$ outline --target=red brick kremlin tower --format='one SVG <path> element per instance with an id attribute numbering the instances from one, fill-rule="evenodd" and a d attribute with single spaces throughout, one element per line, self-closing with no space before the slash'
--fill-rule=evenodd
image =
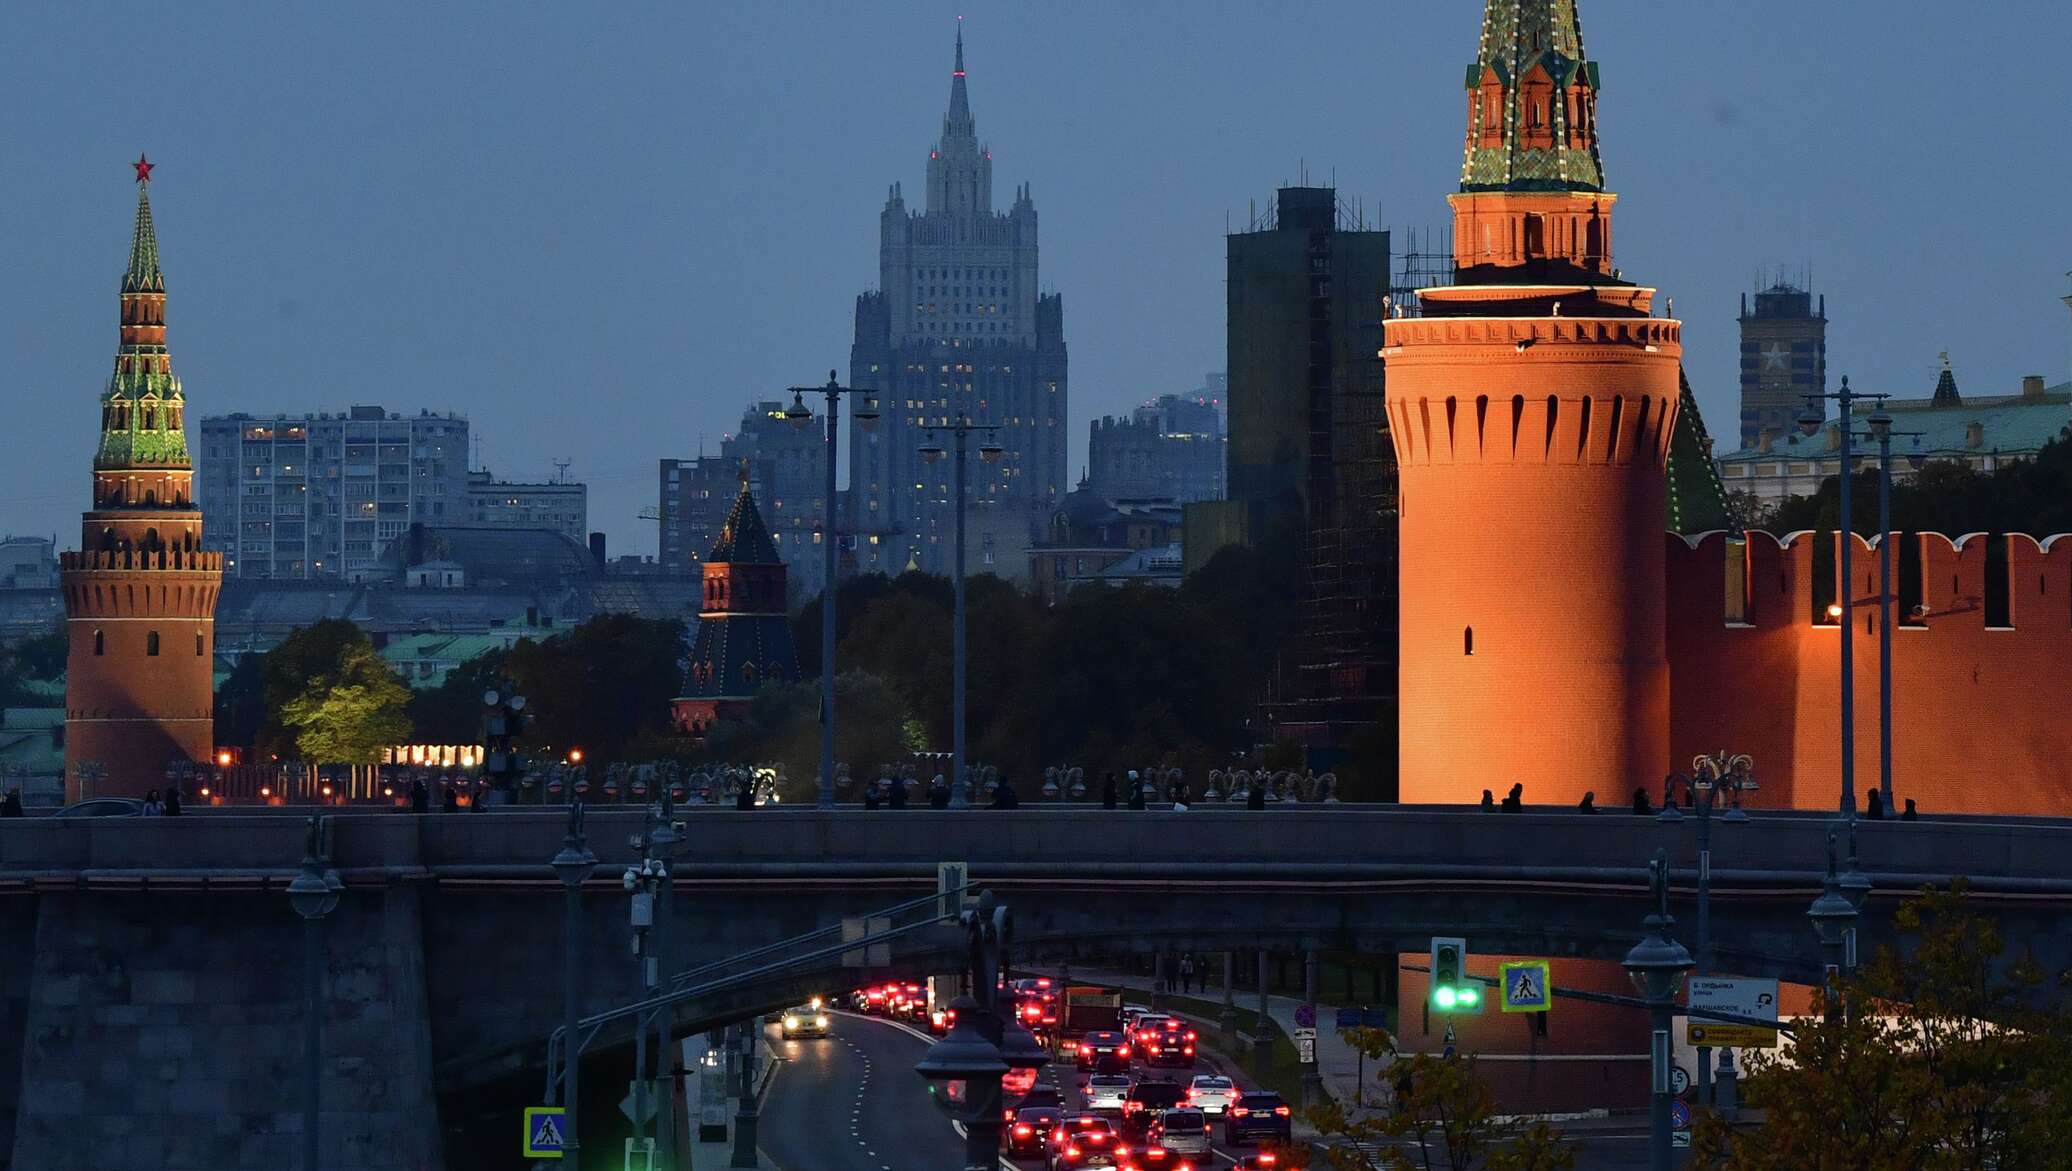
<path id="1" fill-rule="evenodd" d="M 787 571 L 751 493 L 745 459 L 740 474 L 741 490 L 703 566 L 703 597 L 682 695 L 672 701 L 672 720 L 681 734 L 703 738 L 718 720 L 740 718 L 761 688 L 796 682 L 800 677 L 786 606 Z"/>
<path id="2" fill-rule="evenodd" d="M 1668 766 L 1669 674 L 1665 654 L 1665 463 L 1679 408 L 1680 323 L 1653 315 L 1654 290 L 1627 282 L 1613 265 L 1611 217 L 1616 196 L 1605 190 L 1597 129 L 1598 66 L 1586 58 L 1575 0 L 1487 0 L 1477 60 L 1466 77 L 1467 130 L 1461 188 L 1452 197 L 1457 284 L 1420 291 L 1420 315 L 1386 322 L 1386 402 L 1401 474 L 1401 798 L 1406 802 L 1471 802 L 1524 781 L 1530 803 L 1573 802 L 1592 789 L 1602 805 L 1616 805 L 1638 785 L 1658 786 Z"/>
<path id="3" fill-rule="evenodd" d="M 66 738 L 67 796 L 136 795 L 164 786 L 168 762 L 207 760 L 213 750 L 213 622 L 222 569 L 221 554 L 201 551 L 202 517 L 194 502 L 181 385 L 172 372 L 166 342 L 165 289 L 147 190 L 153 165 L 141 158 L 136 164 L 139 198 L 132 244 L 121 288 L 120 342 L 113 373 L 101 398 L 101 436 L 93 467 L 93 508 L 84 514 L 80 552 L 63 554 L 61 566 L 69 637 Z"/>

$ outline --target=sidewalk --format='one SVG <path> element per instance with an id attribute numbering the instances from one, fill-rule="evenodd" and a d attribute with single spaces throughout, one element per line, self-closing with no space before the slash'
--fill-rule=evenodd
<path id="1" fill-rule="evenodd" d="M 1353 1104 L 1360 1083 L 1361 1055 L 1341 1037 L 1336 1027 L 1337 1005 L 1316 1004 L 1317 1030 L 1317 1068 L 1325 1093 L 1352 1113 L 1361 1113 Z M 1148 995 L 1155 990 L 1155 981 L 1149 977 L 1101 969 L 1072 967 L 1072 979 L 1127 988 Z M 1388 1094 L 1387 1081 L 1377 1076 L 1387 1064 L 1386 1059 L 1366 1062 L 1364 1098 L 1370 1110 L 1384 1106 Z M 1286 1036 L 1294 1036 L 1296 1011 L 1301 1001 L 1295 998 L 1271 995 L 1267 998 L 1268 1015 Z M 1216 972 L 1205 992 L 1171 994 L 1221 1004 L 1220 972 Z M 1236 995 L 1235 1006 L 1242 1011 L 1256 1011 L 1259 997 L 1255 991 Z"/>

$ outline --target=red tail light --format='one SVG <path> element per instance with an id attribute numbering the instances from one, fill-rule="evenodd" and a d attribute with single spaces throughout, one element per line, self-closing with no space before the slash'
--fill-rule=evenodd
<path id="1" fill-rule="evenodd" d="M 1244 1117 L 1248 1116 L 1250 1112 L 1249 1108 L 1241 1106 L 1233 1106 L 1230 1112 L 1235 1117 Z"/>
<path id="2" fill-rule="evenodd" d="M 1274 1113 L 1278 1116 L 1289 1116 L 1291 1112 L 1289 1106 L 1284 1105 L 1275 1107 Z"/>
<path id="3" fill-rule="evenodd" d="M 1193 1045 L 1185 1046 L 1184 1055 L 1189 1056 L 1193 1056 L 1195 1051 Z"/>
<path id="4" fill-rule="evenodd" d="M 1075 1159 L 1080 1157 L 1082 1153 L 1078 1146 L 1073 1145 L 1066 1147 L 1065 1154 L 1066 1158 Z"/>
<path id="5" fill-rule="evenodd" d="M 1188 1042 L 1193 1042 L 1197 1040 L 1198 1036 L 1196 1032 L 1190 1029 L 1185 1035 Z"/>
<path id="6" fill-rule="evenodd" d="M 1130 1054 L 1129 1046 L 1125 1045 L 1118 1048 L 1117 1055 L 1122 1058 L 1127 1058 Z"/>
<path id="7" fill-rule="evenodd" d="M 1015 1136 L 1019 1138 L 1026 1138 L 1033 1135 L 1033 1128 L 1027 1124 L 1017 1124 L 1014 1129 Z"/>

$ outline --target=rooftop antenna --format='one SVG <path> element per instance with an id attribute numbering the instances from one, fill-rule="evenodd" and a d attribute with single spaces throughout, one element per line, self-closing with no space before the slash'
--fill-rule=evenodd
<path id="1" fill-rule="evenodd" d="M 479 432 L 473 435 L 474 457 L 475 466 L 478 470 L 483 468 L 482 447 L 483 440 Z"/>
<path id="2" fill-rule="evenodd" d="M 552 460 L 552 462 L 556 470 L 553 482 L 559 484 L 567 483 L 567 472 L 573 460 L 566 458 Z"/>

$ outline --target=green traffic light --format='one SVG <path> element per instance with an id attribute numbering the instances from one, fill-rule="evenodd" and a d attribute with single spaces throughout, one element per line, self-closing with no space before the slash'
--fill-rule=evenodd
<path id="1" fill-rule="evenodd" d="M 1439 1008 L 1450 1009 L 1456 1005 L 1457 995 L 1455 990 L 1449 987 L 1440 987 L 1434 993 L 1434 1001 Z"/>
<path id="2" fill-rule="evenodd" d="M 1479 991 L 1471 987 L 1465 987 L 1458 991 L 1457 998 L 1462 1005 L 1473 1006 L 1479 1003 Z"/>

